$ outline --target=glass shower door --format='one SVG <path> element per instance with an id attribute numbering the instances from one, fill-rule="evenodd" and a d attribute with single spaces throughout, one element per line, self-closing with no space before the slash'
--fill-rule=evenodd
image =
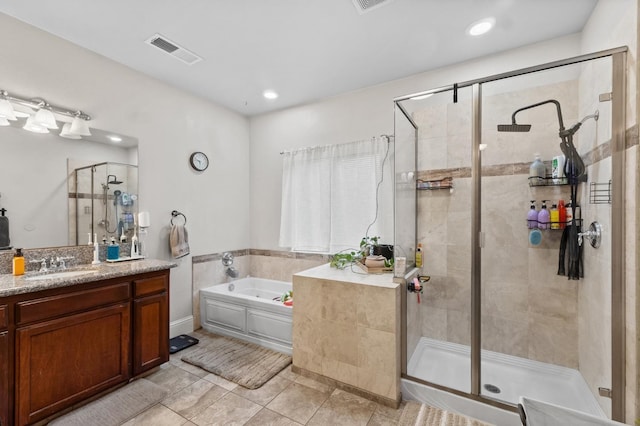
<path id="1" fill-rule="evenodd" d="M 591 206 L 589 199 L 590 182 L 611 179 L 611 162 L 600 145 L 610 140 L 611 104 L 598 102 L 598 92 L 611 92 L 610 57 L 585 64 L 575 64 L 482 84 L 481 219 L 482 227 L 481 272 L 481 396 L 516 405 L 520 397 L 525 396 L 596 415 L 610 411 L 610 400 L 597 395 L 597 388 L 611 383 L 610 282 L 608 260 L 609 246 L 596 251 L 589 246 L 577 245 L 577 232 L 584 231 L 590 222 L 587 218 L 596 218 L 609 228 L 610 206 Z M 574 189 L 552 163 L 563 164 L 560 128 L 569 129 L 584 118 L 584 122 L 575 133 L 572 141 L 585 164 L 583 177 Z M 530 177 L 529 167 L 537 155 L 545 163 L 545 176 Z M 576 234 L 572 235 L 566 212 L 572 201 L 580 207 L 576 209 Z M 534 211 L 542 211 L 535 221 L 527 220 L 532 205 Z M 591 116 L 599 110 L 599 121 Z"/>
<path id="2" fill-rule="evenodd" d="M 411 189 L 417 196 L 416 246 L 422 246 L 422 291 L 406 293 L 407 331 L 406 336 L 407 376 L 427 383 L 468 393 L 470 389 L 470 308 L 471 252 L 469 237 L 471 233 L 471 99 L 471 88 L 457 89 L 457 98 L 454 102 L 454 90 L 449 90 L 407 100 L 402 103 L 417 127 L 417 169 Z"/>

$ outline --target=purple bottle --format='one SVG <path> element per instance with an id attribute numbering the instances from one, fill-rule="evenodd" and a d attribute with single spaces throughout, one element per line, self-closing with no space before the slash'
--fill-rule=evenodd
<path id="1" fill-rule="evenodd" d="M 550 214 L 548 210 L 547 209 L 546 202 L 550 200 L 542 200 L 542 204 L 541 209 L 538 213 L 537 219 L 538 223 L 538 228 L 541 229 L 548 229 L 550 225 Z"/>
<path id="2" fill-rule="evenodd" d="M 527 224 L 529 229 L 533 229 L 538 227 L 538 212 L 536 209 L 535 204 L 535 200 L 531 200 L 531 204 L 530 209 L 527 216 Z"/>

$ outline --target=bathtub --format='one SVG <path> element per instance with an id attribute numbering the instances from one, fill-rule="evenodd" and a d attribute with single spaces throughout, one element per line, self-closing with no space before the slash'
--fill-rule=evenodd
<path id="1" fill-rule="evenodd" d="M 253 277 L 247 277 L 227 283 L 215 285 L 200 290 L 200 303 L 201 323 L 203 328 L 210 332 L 237 338 L 263 346 L 290 355 L 292 351 L 292 308 L 284 305 L 279 299 L 284 293 L 292 289 L 292 283 Z"/>

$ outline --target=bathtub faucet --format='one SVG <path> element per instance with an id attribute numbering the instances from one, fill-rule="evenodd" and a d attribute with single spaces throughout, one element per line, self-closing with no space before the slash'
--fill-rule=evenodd
<path id="1" fill-rule="evenodd" d="M 232 278 L 237 278 L 239 274 L 238 270 L 234 267 L 232 266 L 228 266 L 230 267 L 227 267 L 225 272 L 227 276 L 231 277 Z"/>

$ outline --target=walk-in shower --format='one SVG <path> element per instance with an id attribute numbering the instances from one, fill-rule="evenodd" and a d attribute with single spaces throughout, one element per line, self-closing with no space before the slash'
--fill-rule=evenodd
<path id="1" fill-rule="evenodd" d="M 434 89 L 395 99 L 396 152 L 401 163 L 396 163 L 396 242 L 412 252 L 418 243 L 422 244 L 424 261 L 422 273 L 430 277 L 420 298 L 407 291 L 403 292 L 403 394 L 419 395 L 409 387 L 416 383 L 454 395 L 514 411 L 521 395 L 597 415 L 624 419 L 624 264 L 624 159 L 625 114 L 624 108 L 626 48 L 620 48 Z M 597 220 L 608 231 L 600 248 L 581 247 L 577 276 L 558 276 L 561 241 L 566 229 L 570 245 L 578 247 L 579 227 Z M 527 218 L 531 199 L 539 209 L 544 199 L 551 208 L 561 200 L 571 205 L 574 219 L 543 230 L 540 245 L 530 245 Z M 549 175 L 530 186 L 528 169 L 537 153 L 545 160 Z M 591 188 L 604 182 L 610 185 L 609 203 L 592 202 Z M 551 178 L 551 158 L 564 155 L 566 179 Z M 563 121 L 577 123 L 566 130 Z M 436 185 L 446 180 L 450 185 Z"/>
<path id="2" fill-rule="evenodd" d="M 134 220 L 137 211 L 138 177 L 138 171 L 137 166 L 111 162 L 104 162 L 76 169 L 74 173 L 75 185 L 75 212 L 72 242 L 79 245 L 85 244 L 96 235 L 99 241 L 113 239 L 119 240 L 124 235 L 127 239 L 134 235 Z"/>

